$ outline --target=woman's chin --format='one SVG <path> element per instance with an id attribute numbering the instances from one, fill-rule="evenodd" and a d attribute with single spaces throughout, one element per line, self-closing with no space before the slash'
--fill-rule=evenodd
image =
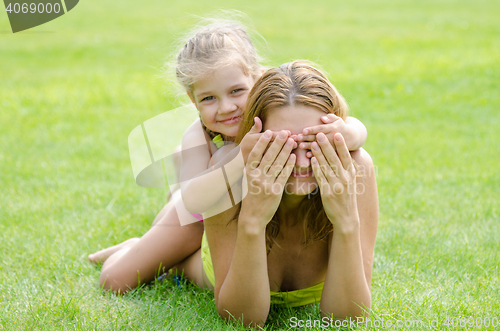
<path id="1" fill-rule="evenodd" d="M 293 195 L 304 196 L 309 194 L 313 192 L 317 189 L 318 185 L 315 179 L 311 180 L 294 180 L 294 178 L 290 178 L 285 187 L 284 193 L 286 194 Z"/>

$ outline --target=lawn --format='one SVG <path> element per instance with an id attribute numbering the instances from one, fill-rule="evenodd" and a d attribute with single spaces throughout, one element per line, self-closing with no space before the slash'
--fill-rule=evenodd
<path id="1" fill-rule="evenodd" d="M 500 208 L 500 149 L 500 46 L 499 1 L 351 1 L 347 2 L 237 1 L 184 2 L 140 1 L 125 0 L 118 2 L 81 1 L 71 12 L 51 22 L 13 35 L 5 11 L 0 16 L 0 330 L 241 330 L 245 328 L 223 322 L 216 313 L 211 293 L 186 284 L 179 288 L 170 281 L 148 285 L 122 297 L 103 292 L 98 285 L 99 269 L 87 263 L 87 254 L 145 232 L 166 200 L 165 190 L 141 188 L 134 183 L 126 138 L 137 125 L 186 101 L 177 94 L 174 84 L 161 79 L 161 68 L 178 37 L 197 22 L 195 15 L 205 15 L 218 7 L 245 11 L 262 37 L 258 44 L 270 67 L 301 57 L 319 63 L 350 104 L 351 114 L 361 120 L 369 131 L 366 147 L 377 167 L 380 207 L 380 217 L 373 272 L 371 325 L 362 325 L 356 330 L 385 329 L 430 329 L 429 322 L 436 330 L 466 329 L 459 320 L 483 324 L 481 330 L 498 329 L 483 323 L 500 323 Z M 288 330 L 291 326 L 290 318 L 319 320 L 318 306 L 295 309 L 273 309 L 266 330 Z"/>

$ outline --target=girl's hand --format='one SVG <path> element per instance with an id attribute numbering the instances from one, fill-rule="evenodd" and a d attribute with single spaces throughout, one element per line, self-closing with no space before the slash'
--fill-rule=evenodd
<path id="1" fill-rule="evenodd" d="M 342 135 L 338 132 L 334 137 L 335 150 L 328 140 L 325 134 L 318 132 L 316 142 L 311 142 L 311 150 L 314 156 L 310 159 L 315 176 L 318 183 L 324 208 L 327 216 L 333 225 L 335 230 L 344 231 L 352 230 L 354 226 L 359 225 L 359 219 L 356 198 L 356 170 Z"/>
<path id="2" fill-rule="evenodd" d="M 243 157 L 246 164 L 248 156 L 254 147 L 257 143 L 259 139 L 264 133 L 261 133 L 262 129 L 262 123 L 259 117 L 254 117 L 254 125 L 241 141 L 240 146 Z M 271 141 L 275 139 L 278 136 L 279 132 L 272 132 L 272 137 Z M 294 148 L 297 148 L 297 143 L 294 141 Z M 288 136 L 290 133 L 288 130 Z"/>
<path id="3" fill-rule="evenodd" d="M 245 168 L 246 176 L 243 185 L 247 187 L 248 191 L 242 203 L 242 208 L 239 222 L 244 222 L 253 229 L 259 231 L 263 230 L 275 214 L 281 200 L 285 186 L 292 171 L 295 163 L 296 158 L 295 154 L 291 154 L 295 141 L 289 137 L 289 132 L 284 130 L 279 132 L 273 142 L 270 142 L 274 134 L 268 129 L 260 138 L 248 156 Z"/>
<path id="4" fill-rule="evenodd" d="M 298 135 L 298 141 L 300 141 L 299 148 L 306 149 L 311 149 L 311 143 L 316 140 L 316 135 L 320 132 L 324 133 L 328 139 L 331 145 L 334 146 L 334 137 L 336 133 L 340 133 L 344 137 L 350 137 L 351 131 L 351 127 L 345 123 L 343 119 L 339 117 L 334 114 L 328 114 L 320 118 L 326 124 L 310 127 L 304 128 L 303 133 Z M 312 157 L 313 153 L 307 153 L 307 157 Z"/>

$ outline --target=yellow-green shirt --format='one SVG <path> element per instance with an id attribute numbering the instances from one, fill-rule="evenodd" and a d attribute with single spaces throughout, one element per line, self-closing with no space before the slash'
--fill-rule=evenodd
<path id="1" fill-rule="evenodd" d="M 271 304 L 286 305 L 293 307 L 302 306 L 315 303 L 320 303 L 322 291 L 323 290 L 324 282 L 323 282 L 316 285 L 303 289 L 293 291 L 277 292 L 271 291 Z M 203 267 L 208 279 L 213 286 L 215 286 L 215 276 L 212 261 L 208 244 L 206 237 L 206 233 L 203 234 L 201 249 L 201 255 L 203 263 Z"/>

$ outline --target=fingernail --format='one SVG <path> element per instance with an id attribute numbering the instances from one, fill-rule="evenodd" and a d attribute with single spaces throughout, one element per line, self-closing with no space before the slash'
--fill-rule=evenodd
<path id="1" fill-rule="evenodd" d="M 321 118 L 326 121 L 327 119 L 328 121 L 328 117 L 326 116 L 322 116 Z"/>
<path id="2" fill-rule="evenodd" d="M 283 131 L 281 131 L 279 135 L 279 138 L 283 139 L 287 137 L 287 134 Z"/>
<path id="3" fill-rule="evenodd" d="M 325 136 L 323 133 L 318 133 L 317 138 L 317 140 L 321 142 L 325 140 L 326 137 Z"/>
<path id="4" fill-rule="evenodd" d="M 319 145 L 315 142 L 314 141 L 311 145 L 312 149 L 317 150 L 319 149 Z"/>
<path id="5" fill-rule="evenodd" d="M 286 143 L 286 146 L 290 146 L 294 143 L 293 139 L 289 138 Z"/>
<path id="6" fill-rule="evenodd" d="M 336 134 L 335 137 L 336 141 L 340 142 L 341 140 L 342 142 L 342 135 L 340 134 Z"/>
<path id="7" fill-rule="evenodd" d="M 271 138 L 272 134 L 273 133 L 269 130 L 266 130 L 265 134 L 264 132 L 264 137 L 267 138 Z"/>
<path id="8" fill-rule="evenodd" d="M 307 135 L 309 131 L 305 129 L 304 131 L 303 129 L 304 135 Z"/>
<path id="9" fill-rule="evenodd" d="M 314 156 L 313 158 L 312 156 L 311 161 L 313 164 L 317 164 L 317 160 Z"/>

